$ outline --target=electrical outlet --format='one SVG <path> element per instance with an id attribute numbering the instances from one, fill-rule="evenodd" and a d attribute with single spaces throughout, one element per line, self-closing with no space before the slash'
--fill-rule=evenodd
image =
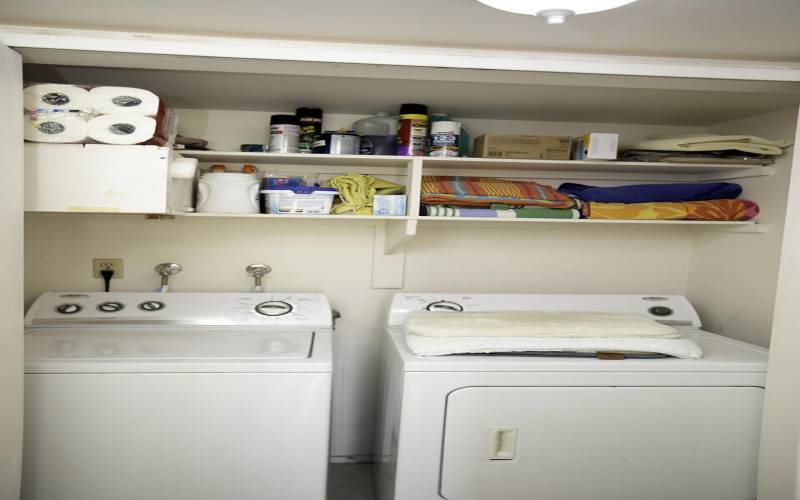
<path id="1" fill-rule="evenodd" d="M 123 259 L 115 258 L 95 258 L 93 261 L 93 276 L 97 279 L 102 279 L 102 275 L 99 273 L 103 270 L 112 269 L 114 272 L 113 279 L 119 279 L 124 277 L 123 268 Z"/>

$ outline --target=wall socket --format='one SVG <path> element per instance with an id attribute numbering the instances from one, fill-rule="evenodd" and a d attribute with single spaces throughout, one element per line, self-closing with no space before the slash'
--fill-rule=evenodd
<path id="1" fill-rule="evenodd" d="M 113 279 L 119 279 L 124 277 L 123 269 L 123 259 L 115 258 L 95 258 L 93 261 L 93 276 L 97 279 L 102 279 L 102 275 L 99 273 L 103 270 L 112 269 L 114 272 Z"/>

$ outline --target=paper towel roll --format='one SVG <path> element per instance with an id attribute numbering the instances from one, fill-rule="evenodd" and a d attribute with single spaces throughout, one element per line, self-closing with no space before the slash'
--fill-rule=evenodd
<path id="1" fill-rule="evenodd" d="M 24 139 L 35 142 L 54 143 L 79 143 L 88 141 L 88 128 L 85 119 L 78 112 L 40 112 L 36 113 L 24 113 Z"/>
<path id="2" fill-rule="evenodd" d="M 93 88 L 89 92 L 89 100 L 93 112 L 100 114 L 118 114 L 122 113 L 149 116 L 155 116 L 159 108 L 159 98 L 153 93 L 147 90 L 128 87 L 117 87 L 101 86 Z"/>
<path id="3" fill-rule="evenodd" d="M 91 139 L 100 143 L 126 145 L 136 144 L 145 142 L 152 138 L 156 129 L 156 120 L 150 117 L 140 115 L 122 114 L 115 115 L 100 115 L 88 121 L 88 134 Z"/>
<path id="4" fill-rule="evenodd" d="M 79 110 L 83 111 L 89 109 L 89 92 L 85 89 L 74 85 L 58 84 L 37 84 L 26 87 L 23 91 L 24 99 L 24 108 L 29 111 L 57 109 L 68 110 Z"/>

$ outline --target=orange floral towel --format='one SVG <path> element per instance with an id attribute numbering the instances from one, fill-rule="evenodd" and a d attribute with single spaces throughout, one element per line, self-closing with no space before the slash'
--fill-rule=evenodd
<path id="1" fill-rule="evenodd" d="M 605 203 L 587 202 L 582 209 L 583 217 L 592 219 L 635 220 L 689 220 L 712 221 L 745 221 L 753 218 L 760 212 L 757 203 L 741 199 L 722 199 L 717 200 L 686 202 L 679 203 L 663 202 L 625 204 L 621 203 Z"/>

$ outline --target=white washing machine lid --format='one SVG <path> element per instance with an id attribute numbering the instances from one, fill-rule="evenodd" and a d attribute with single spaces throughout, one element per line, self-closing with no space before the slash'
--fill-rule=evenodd
<path id="1" fill-rule="evenodd" d="M 186 327 L 151 327 L 147 328 L 36 328 L 25 333 L 25 364 L 27 373 L 170 372 L 330 371 L 330 331 L 323 329 L 289 329 Z"/>

